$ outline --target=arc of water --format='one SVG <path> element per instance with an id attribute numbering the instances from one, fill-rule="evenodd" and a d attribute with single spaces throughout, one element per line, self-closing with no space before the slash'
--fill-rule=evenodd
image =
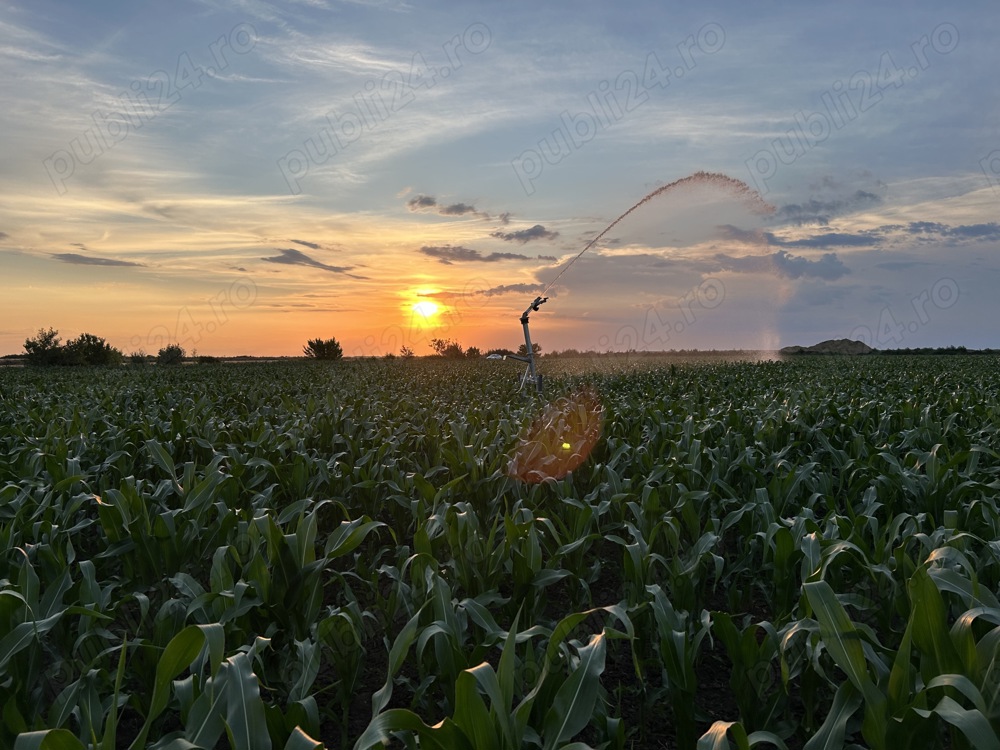
<path id="1" fill-rule="evenodd" d="M 598 242 L 612 229 L 635 210 L 659 196 L 682 187 L 695 184 L 705 184 L 722 188 L 735 193 L 737 197 L 754 211 L 761 214 L 769 214 L 774 212 L 775 208 L 761 197 L 759 193 L 740 180 L 718 173 L 700 171 L 660 187 L 652 191 L 618 217 L 596 236 L 575 256 L 571 259 L 549 283 L 542 292 L 540 296 L 544 297 L 555 284 L 578 259 Z"/>

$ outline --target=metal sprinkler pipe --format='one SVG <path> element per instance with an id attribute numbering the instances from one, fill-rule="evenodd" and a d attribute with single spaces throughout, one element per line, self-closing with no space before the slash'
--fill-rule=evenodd
<path id="1" fill-rule="evenodd" d="M 513 355 L 505 355 L 505 359 L 512 359 L 527 363 L 527 368 L 521 382 L 522 390 L 529 382 L 533 383 L 538 394 L 543 395 L 542 379 L 536 370 L 534 352 L 529 330 L 529 317 L 531 312 L 538 311 L 540 305 L 546 302 L 548 298 L 539 296 L 527 307 L 519 318 L 523 328 L 527 356 Z"/>

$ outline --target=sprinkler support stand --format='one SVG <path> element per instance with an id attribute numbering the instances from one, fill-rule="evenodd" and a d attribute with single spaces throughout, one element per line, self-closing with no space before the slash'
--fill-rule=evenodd
<path id="1" fill-rule="evenodd" d="M 534 352 L 529 331 L 529 316 L 532 311 L 538 311 L 540 305 L 547 301 L 548 297 L 537 297 L 525 310 L 520 317 L 524 334 L 527 356 L 522 356 L 513 354 L 505 355 L 503 359 L 512 359 L 527 363 L 526 371 L 521 381 L 521 387 L 523 390 L 528 383 L 533 383 L 538 394 L 542 396 L 542 380 L 536 369 L 534 357 Z"/>

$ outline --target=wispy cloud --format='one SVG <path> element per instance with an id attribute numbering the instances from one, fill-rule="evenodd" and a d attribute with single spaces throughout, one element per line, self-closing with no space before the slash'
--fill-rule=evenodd
<path id="1" fill-rule="evenodd" d="M 343 274 L 356 279 L 364 279 L 365 277 L 349 273 L 355 266 L 334 266 L 322 263 L 295 249 L 282 249 L 279 256 L 265 257 L 261 259 L 266 262 L 287 265 L 296 265 L 316 268 L 330 272 L 335 273 Z"/>
<path id="2" fill-rule="evenodd" d="M 479 215 L 488 218 L 488 214 L 478 211 L 475 206 L 462 202 L 447 204 L 439 203 L 435 197 L 423 194 L 419 194 L 407 201 L 407 207 L 411 212 L 432 211 L 443 216 Z"/>
<path id="3" fill-rule="evenodd" d="M 79 265 L 126 267 L 140 267 L 145 265 L 137 262 L 83 255 L 76 253 L 60 253 L 58 254 L 52 254 L 53 258 L 62 262 Z"/>
<path id="4" fill-rule="evenodd" d="M 825 253 L 817 261 L 793 255 L 783 250 L 769 255 L 733 256 L 722 254 L 715 255 L 713 259 L 719 269 L 740 273 L 760 273 L 795 279 L 805 277 L 813 277 L 828 280 L 834 280 L 851 273 L 835 253 Z"/>
<path id="5" fill-rule="evenodd" d="M 419 249 L 421 253 L 437 259 L 444 264 L 450 265 L 456 262 L 495 262 L 505 260 L 527 260 L 528 257 L 517 253 L 495 252 L 485 255 L 477 250 L 460 246 L 424 246 Z"/>
<path id="6" fill-rule="evenodd" d="M 989 240 L 1000 239 L 1000 224 L 995 222 L 967 225 L 951 225 L 935 222 L 918 221 L 920 222 L 911 222 L 902 229 L 907 233 L 913 235 L 934 235 L 944 238 L 952 238 Z"/>
<path id="7" fill-rule="evenodd" d="M 838 246 L 843 247 L 869 247 L 877 245 L 881 242 L 881 238 L 875 234 L 863 233 L 828 232 L 823 234 L 792 240 L 785 240 L 768 233 L 764 235 L 767 239 L 769 244 L 786 247 L 803 248 L 825 248 Z"/>
<path id="8" fill-rule="evenodd" d="M 537 224 L 529 228 L 508 232 L 496 231 L 490 234 L 492 237 L 511 242 L 516 242 L 523 245 L 530 241 L 537 240 L 552 240 L 560 235 L 557 231 L 547 230 L 542 224 Z"/>
<path id="9" fill-rule="evenodd" d="M 546 284 L 538 284 L 516 283 L 518 284 L 501 285 L 487 289 L 477 291 L 476 294 L 480 294 L 487 297 L 498 296 L 508 294 L 524 294 L 541 293 L 545 288 Z M 550 295 L 555 296 L 555 292 L 550 289 Z"/>
<path id="10" fill-rule="evenodd" d="M 881 197 L 875 193 L 858 189 L 848 198 L 823 200 L 811 199 L 802 203 L 787 204 L 778 208 L 774 215 L 776 221 L 788 222 L 796 225 L 813 224 L 827 225 L 833 217 L 879 205 L 883 202 Z"/>
<path id="11" fill-rule="evenodd" d="M 296 239 L 291 239 L 290 242 L 297 244 L 316 250 L 321 249 L 321 245 L 320 244 L 308 241 Z"/>
<path id="12" fill-rule="evenodd" d="M 772 246 L 796 248 L 829 248 L 836 247 L 863 248 L 898 242 L 912 243 L 914 239 L 920 242 L 943 240 L 953 243 L 960 241 L 978 242 L 1000 240 L 1000 223 L 995 222 L 952 225 L 940 222 L 914 221 L 906 224 L 889 224 L 856 232 L 827 232 L 790 239 L 783 238 L 769 232 L 756 233 L 743 231 L 732 227 L 723 227 L 723 234 L 728 238 L 750 242 L 755 241 Z"/>

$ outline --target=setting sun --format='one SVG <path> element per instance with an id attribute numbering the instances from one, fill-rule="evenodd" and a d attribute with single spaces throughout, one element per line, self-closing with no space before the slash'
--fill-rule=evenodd
<path id="1" fill-rule="evenodd" d="M 413 312 L 426 320 L 428 320 L 438 313 L 439 307 L 436 303 L 426 300 L 422 300 L 413 304 L 412 308 Z"/>

